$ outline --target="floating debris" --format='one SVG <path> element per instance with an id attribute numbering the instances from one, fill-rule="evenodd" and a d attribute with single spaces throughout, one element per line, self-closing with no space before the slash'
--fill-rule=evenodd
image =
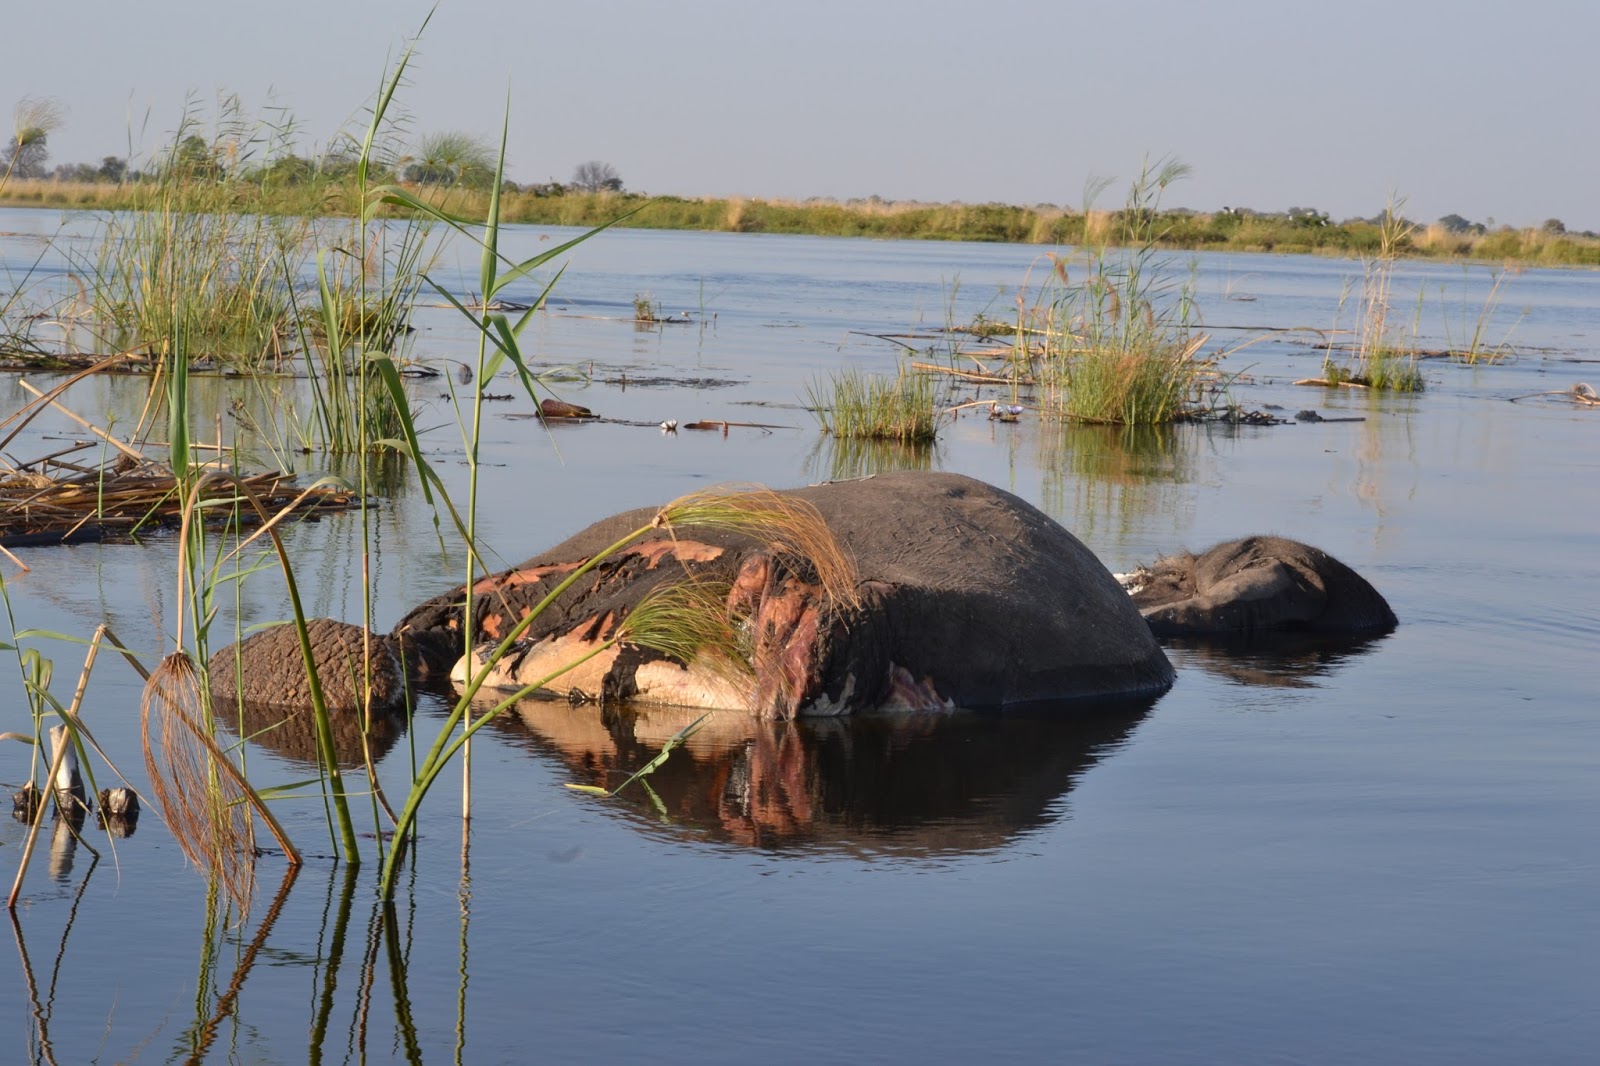
<path id="1" fill-rule="evenodd" d="M 792 429 L 796 427 L 771 424 L 765 424 L 746 422 L 710 420 L 700 420 L 684 424 L 681 428 L 687 430 L 710 431 L 720 431 L 723 436 L 728 436 L 730 428 L 748 428 L 757 429 L 767 432 L 780 429 Z"/>
<path id="2" fill-rule="evenodd" d="M 1244 425 L 1269 426 L 1290 424 L 1289 420 L 1278 417 L 1264 410 L 1251 410 L 1234 405 L 1217 408 L 1194 409 L 1179 412 L 1173 420 L 1177 423 L 1218 423 L 1230 425 Z"/>
<path id="3" fill-rule="evenodd" d="M 543 418 L 549 419 L 572 420 L 592 419 L 596 417 L 589 408 L 552 398 L 547 398 L 540 401 L 540 413 Z"/>

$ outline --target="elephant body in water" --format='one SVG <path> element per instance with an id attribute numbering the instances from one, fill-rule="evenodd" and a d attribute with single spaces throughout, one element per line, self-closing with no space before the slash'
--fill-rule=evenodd
<path id="1" fill-rule="evenodd" d="M 1316 549 L 1275 538 L 1249 538 L 1247 550 L 1162 560 L 1133 598 L 1079 540 L 1029 503 L 980 481 L 945 473 L 898 473 L 790 490 L 776 495 L 814 510 L 853 567 L 847 596 L 832 595 L 810 560 L 744 531 L 658 525 L 576 580 L 489 670 L 490 687 L 518 690 L 587 655 L 589 659 L 546 686 L 577 699 L 742 708 L 770 718 L 951 707 L 992 708 L 1066 698 L 1147 698 L 1172 684 L 1173 669 L 1151 632 L 1194 632 L 1208 622 L 1227 628 L 1260 627 L 1319 616 L 1334 625 L 1372 619 L 1375 607 L 1349 589 L 1365 588 L 1393 625 L 1387 606 L 1358 576 Z M 320 675 L 344 680 L 324 687 L 352 706 L 359 697 L 358 664 L 366 659 L 385 681 L 379 701 L 401 699 L 397 676 L 464 679 L 476 672 L 489 649 L 585 563 L 658 516 L 653 508 L 604 519 L 559 545 L 473 586 L 472 640 L 463 633 L 465 591 L 459 588 L 417 606 L 386 636 L 365 637 L 358 627 L 317 619 L 312 643 Z M 707 608 L 724 615 L 741 648 L 740 670 L 613 639 L 646 596 L 684 582 L 719 592 Z M 297 708 L 309 702 L 297 639 L 271 629 L 212 657 L 212 686 L 216 695 Z"/>
<path id="2" fill-rule="evenodd" d="M 769 717 L 843 714 L 861 710 L 1007 706 L 1051 699 L 1149 696 L 1171 685 L 1173 669 L 1124 591 L 1088 548 L 1038 509 L 1007 492 L 963 476 L 938 473 L 898 473 L 789 490 L 776 495 L 818 515 L 853 569 L 851 602 L 828 594 L 810 561 L 747 533 L 707 527 L 654 528 L 584 575 L 539 616 L 488 677 L 490 686 L 518 689 L 587 654 L 594 657 L 548 686 L 581 698 L 716 707 L 739 706 Z M 484 652 L 583 564 L 656 517 L 654 507 L 610 517 L 520 565 L 481 580 L 474 586 L 471 641 L 463 634 L 462 588 L 418 605 L 388 636 L 371 641 L 384 665 L 402 656 L 412 677 L 467 676 Z M 736 676 L 693 658 L 688 663 L 625 641 L 604 647 L 640 602 L 663 587 L 686 582 L 720 592 L 716 608 L 740 637 L 745 670 Z M 297 643 L 268 631 L 213 657 L 213 688 L 218 694 L 293 705 L 306 698 Z M 338 659 L 329 672 L 350 676 L 361 631 L 351 626 L 343 642 L 319 634 Z"/>
<path id="3" fill-rule="evenodd" d="M 551 687 L 595 698 L 713 707 L 742 706 L 769 717 L 847 714 L 858 710 L 1004 706 L 1058 698 L 1140 696 L 1162 691 L 1173 681 L 1172 668 L 1121 588 L 1092 553 L 1064 528 L 1021 499 L 979 481 L 953 474 L 900 473 L 784 491 L 780 496 L 814 508 L 854 568 L 854 605 L 830 597 L 805 562 L 745 534 L 691 528 L 651 533 L 590 574 L 529 630 L 524 640 L 492 670 L 490 685 L 519 689 L 594 648 L 644 596 L 664 584 L 686 580 L 730 589 L 722 603 L 746 643 L 747 677 L 621 645 L 605 650 Z M 603 520 L 537 557 L 479 584 L 482 635 L 495 639 L 580 563 L 652 518 L 646 509 Z M 399 632 L 459 633 L 459 591 L 420 606 L 402 621 Z M 477 654 L 455 669 L 458 682 L 477 661 Z"/>
<path id="4" fill-rule="evenodd" d="M 1359 574 L 1327 553 L 1304 543 L 1275 536 L 1253 536 L 1220 543 L 1201 553 L 1180 553 L 1163 559 L 1122 579 L 1146 622 L 1158 637 L 1211 636 L 1281 630 L 1350 635 L 1386 632 L 1398 623 L 1385 599 Z"/>

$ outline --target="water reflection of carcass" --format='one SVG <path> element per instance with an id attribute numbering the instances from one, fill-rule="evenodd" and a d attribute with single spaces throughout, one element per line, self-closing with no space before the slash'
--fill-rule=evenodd
<path id="1" fill-rule="evenodd" d="M 1061 815 L 1061 801 L 1082 773 L 1128 738 L 1151 704 L 1074 704 L 1036 708 L 1028 714 L 987 715 L 951 713 L 773 721 L 735 712 L 715 711 L 658 769 L 611 800 L 642 822 L 721 842 L 765 848 L 822 847 L 855 853 L 914 857 L 995 849 Z M 682 708 L 610 709 L 528 698 L 498 724 L 503 734 L 538 753 L 558 758 L 575 783 L 614 788 L 704 712 Z"/>
<path id="2" fill-rule="evenodd" d="M 1388 634 L 1341 635 L 1289 631 L 1223 635 L 1204 638 L 1169 638 L 1161 641 L 1180 668 L 1191 664 L 1227 681 L 1254 687 L 1287 688 L 1314 688 L 1344 663 L 1373 651 Z"/>
<path id="3" fill-rule="evenodd" d="M 255 702 L 218 699 L 217 720 L 231 731 L 242 735 L 253 743 L 301 766 L 314 767 L 321 763 L 315 718 L 310 708 L 294 709 Z M 405 732 L 406 715 L 385 711 L 366 716 L 354 711 L 334 711 L 328 716 L 335 757 L 341 769 L 347 770 L 364 766 L 367 752 L 375 762 L 389 751 Z"/>

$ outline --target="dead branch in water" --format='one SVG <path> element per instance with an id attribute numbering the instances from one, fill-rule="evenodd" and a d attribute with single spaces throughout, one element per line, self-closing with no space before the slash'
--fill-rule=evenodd
<path id="1" fill-rule="evenodd" d="M 1555 390 L 1524 395 L 1510 398 L 1510 403 L 1528 399 L 1543 398 L 1564 399 L 1582 407 L 1600 407 L 1600 392 L 1587 383 L 1580 382 L 1564 390 Z"/>
<path id="2" fill-rule="evenodd" d="M 969 371 L 936 364 L 914 362 L 909 365 L 916 370 L 947 375 L 974 384 L 1010 385 L 1014 382 L 1022 387 L 1032 387 L 1035 383 L 1031 377 L 1014 378 L 989 372 Z"/>

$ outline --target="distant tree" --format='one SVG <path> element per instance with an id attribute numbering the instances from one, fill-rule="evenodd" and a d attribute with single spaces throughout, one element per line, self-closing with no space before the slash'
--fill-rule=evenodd
<path id="1" fill-rule="evenodd" d="M 622 192 L 623 182 L 617 171 L 611 164 L 598 160 L 592 160 L 580 164 L 574 169 L 571 185 L 576 189 L 587 192 Z"/>
<path id="2" fill-rule="evenodd" d="M 494 151 L 473 135 L 457 131 L 447 131 L 428 135 L 424 138 L 403 172 L 404 180 L 418 184 L 437 185 L 460 185 L 476 188 L 491 184 L 496 167 Z"/>
<path id="3" fill-rule="evenodd" d="M 1552 235 L 1562 235 L 1566 233 L 1566 228 L 1563 222 L 1558 218 L 1550 218 L 1545 220 L 1542 226 L 1542 230 L 1545 234 Z"/>
<path id="4" fill-rule="evenodd" d="M 223 170 L 211 146 L 200 135 L 191 133 L 174 141 L 160 166 L 160 171 L 167 176 L 206 181 L 220 180 L 223 176 Z"/>
<path id="5" fill-rule="evenodd" d="M 1436 223 L 1446 231 L 1453 234 L 1469 232 L 1473 224 L 1461 215 L 1453 213 L 1440 217 Z"/>
<path id="6" fill-rule="evenodd" d="M 291 152 L 278 157 L 269 165 L 251 175 L 266 185 L 297 185 L 311 180 L 316 175 L 316 167 L 312 162 Z"/>
<path id="7" fill-rule="evenodd" d="M 102 158 L 101 163 L 96 173 L 96 180 L 121 183 L 127 175 L 127 161 L 119 156 L 107 156 Z"/>
<path id="8" fill-rule="evenodd" d="M 51 179 L 58 182 L 81 183 L 91 183 L 99 180 L 99 172 L 93 165 L 84 163 L 58 165 L 50 174 Z"/>
<path id="9" fill-rule="evenodd" d="M 21 135 L 14 135 L 0 154 L 0 171 L 13 177 L 26 179 L 43 177 L 45 173 L 44 165 L 48 158 L 47 134 L 40 133 L 26 139 Z"/>

